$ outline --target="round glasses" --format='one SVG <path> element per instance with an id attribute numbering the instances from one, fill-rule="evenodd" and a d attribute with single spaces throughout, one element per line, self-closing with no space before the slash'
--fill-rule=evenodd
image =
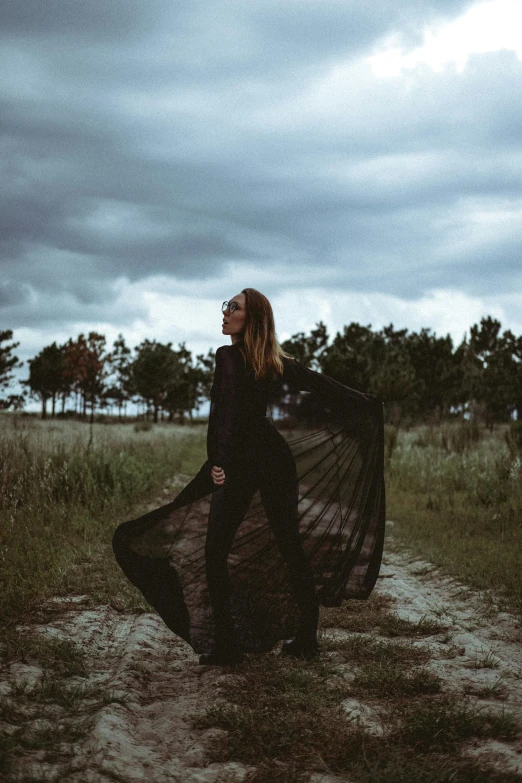
<path id="1" fill-rule="evenodd" d="M 230 313 L 232 313 L 236 310 L 241 309 L 240 305 L 236 302 L 234 301 L 230 302 L 225 300 L 222 304 L 222 308 L 221 308 L 223 313 L 228 309 Z"/>

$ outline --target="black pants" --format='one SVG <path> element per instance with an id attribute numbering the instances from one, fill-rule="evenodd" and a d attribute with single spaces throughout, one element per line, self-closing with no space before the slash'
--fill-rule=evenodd
<path id="1" fill-rule="evenodd" d="M 249 455 L 245 454 L 241 460 L 227 472 L 226 483 L 213 493 L 209 516 L 205 552 L 208 590 L 215 623 L 216 643 L 228 645 L 234 642 L 234 631 L 230 605 L 230 593 L 227 561 L 235 536 L 248 508 L 254 492 L 259 489 L 264 509 L 273 535 L 288 569 L 291 585 L 300 610 L 300 633 L 315 635 L 318 619 L 318 602 L 315 595 L 315 586 L 311 568 L 303 549 L 299 534 L 298 517 L 298 482 L 294 459 L 284 439 L 274 430 L 270 437 L 269 447 L 263 442 L 264 447 Z"/>

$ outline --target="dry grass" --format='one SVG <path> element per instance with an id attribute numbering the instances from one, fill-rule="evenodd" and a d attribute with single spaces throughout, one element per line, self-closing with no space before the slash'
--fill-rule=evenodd
<path id="1" fill-rule="evenodd" d="M 271 783 L 277 781 L 304 783 L 312 772 L 329 772 L 358 783 L 519 783 L 522 777 L 467 759 L 464 753 L 467 741 L 489 739 L 510 740 L 520 732 L 517 720 L 510 712 L 495 713 L 492 709 L 481 709 L 465 696 L 457 697 L 444 692 L 442 680 L 427 668 L 431 652 L 420 642 L 413 626 L 410 639 L 390 640 L 386 633 L 393 622 L 392 603 L 375 594 L 368 602 L 347 602 L 343 607 L 324 611 L 321 660 L 308 663 L 296 662 L 273 655 L 251 657 L 226 686 L 225 700 L 209 708 L 198 720 L 199 727 L 218 727 L 228 731 L 227 740 L 215 747 L 215 760 L 239 760 L 257 767 L 251 783 Z M 353 702 L 354 696 L 374 714 L 373 727 L 363 720 L 353 720 L 343 707 L 343 701 Z M 364 628 L 364 633 L 349 634 L 344 628 Z M 333 617 L 342 631 L 331 632 Z"/>
<path id="2" fill-rule="evenodd" d="M 58 592 L 64 594 L 88 593 L 94 599 L 108 601 L 117 594 L 126 606 L 139 607 L 135 594 L 114 564 L 110 541 L 116 525 L 140 502 L 148 498 L 177 472 L 195 473 L 204 460 L 204 435 L 201 428 L 157 426 L 149 432 L 135 433 L 132 425 L 97 425 L 92 429 L 77 422 L 53 423 L 21 418 L 15 429 L 8 417 L 0 417 L 0 511 L 2 518 L 0 560 L 0 615 L 5 625 L 12 626 L 34 609 L 39 601 Z"/>
<path id="3" fill-rule="evenodd" d="M 395 521 L 394 538 L 401 549 L 408 547 L 423 559 L 442 567 L 457 578 L 477 588 L 492 589 L 503 596 L 507 606 L 522 611 L 522 477 L 522 453 L 519 442 L 510 436 L 505 427 L 491 433 L 481 430 L 474 437 L 471 428 L 445 425 L 439 428 L 418 428 L 409 432 L 399 432 L 387 466 L 387 494 L 388 516 Z"/>

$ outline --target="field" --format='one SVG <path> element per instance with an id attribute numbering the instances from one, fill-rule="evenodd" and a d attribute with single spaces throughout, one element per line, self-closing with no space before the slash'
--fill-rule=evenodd
<path id="1" fill-rule="evenodd" d="M 500 427 L 494 432 L 465 423 L 460 425 L 417 428 L 408 432 L 398 433 L 391 428 L 386 432 L 387 466 L 388 518 L 395 521 L 394 536 L 400 546 L 410 548 L 422 557 L 477 588 L 494 590 L 518 615 L 522 615 L 522 448 L 522 430 L 515 427 Z"/>
<path id="2" fill-rule="evenodd" d="M 115 571 L 111 545 L 112 534 L 117 524 L 171 480 L 182 474 L 193 475 L 205 458 L 205 432 L 202 426 L 189 427 L 136 424 L 88 425 L 73 421 L 41 422 L 34 418 L 4 416 L 0 420 L 2 430 L 0 438 L 1 492 L 0 496 L 2 589 L 0 595 L 0 615 L 9 626 L 30 613 L 36 602 L 50 595 L 89 591 L 95 599 L 109 601 L 116 595 L 133 600 Z"/>
<path id="3" fill-rule="evenodd" d="M 169 500 L 205 458 L 205 427 L 117 424 L 87 426 L 79 422 L 40 422 L 32 417 L 0 418 L 2 577 L 0 603 L 3 627 L 0 690 L 0 774 L 13 783 L 136 781 L 291 783 L 349 781 L 360 783 L 514 783 L 522 780 L 522 749 L 520 738 L 522 675 L 522 588 L 522 452 L 516 429 L 504 427 L 491 432 L 468 424 L 386 431 L 386 457 L 389 533 L 381 577 L 371 600 L 322 611 L 320 661 L 303 663 L 281 660 L 277 655 L 251 656 L 245 665 L 228 671 L 198 666 L 191 649 L 171 635 L 114 565 L 110 540 L 117 522 Z"/>

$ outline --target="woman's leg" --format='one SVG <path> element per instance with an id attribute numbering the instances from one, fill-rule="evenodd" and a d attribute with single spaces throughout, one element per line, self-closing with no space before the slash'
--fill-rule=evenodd
<path id="1" fill-rule="evenodd" d="M 303 548 L 299 532 L 298 511 L 298 481 L 293 458 L 289 461 L 287 454 L 285 459 L 281 462 L 277 471 L 272 470 L 266 471 L 260 486 L 261 497 L 270 526 L 282 555 L 287 565 L 291 583 L 300 611 L 300 622 L 297 637 L 315 645 L 319 611 L 319 603 L 316 597 L 313 573 Z"/>
<path id="2" fill-rule="evenodd" d="M 215 625 L 215 646 L 219 649 L 232 648 L 235 643 L 235 633 L 230 604 L 230 588 L 227 561 L 235 536 L 248 508 L 256 486 L 243 477 L 242 481 L 228 481 L 213 494 L 210 509 L 205 551 L 207 581 L 210 604 L 212 608 Z"/>

